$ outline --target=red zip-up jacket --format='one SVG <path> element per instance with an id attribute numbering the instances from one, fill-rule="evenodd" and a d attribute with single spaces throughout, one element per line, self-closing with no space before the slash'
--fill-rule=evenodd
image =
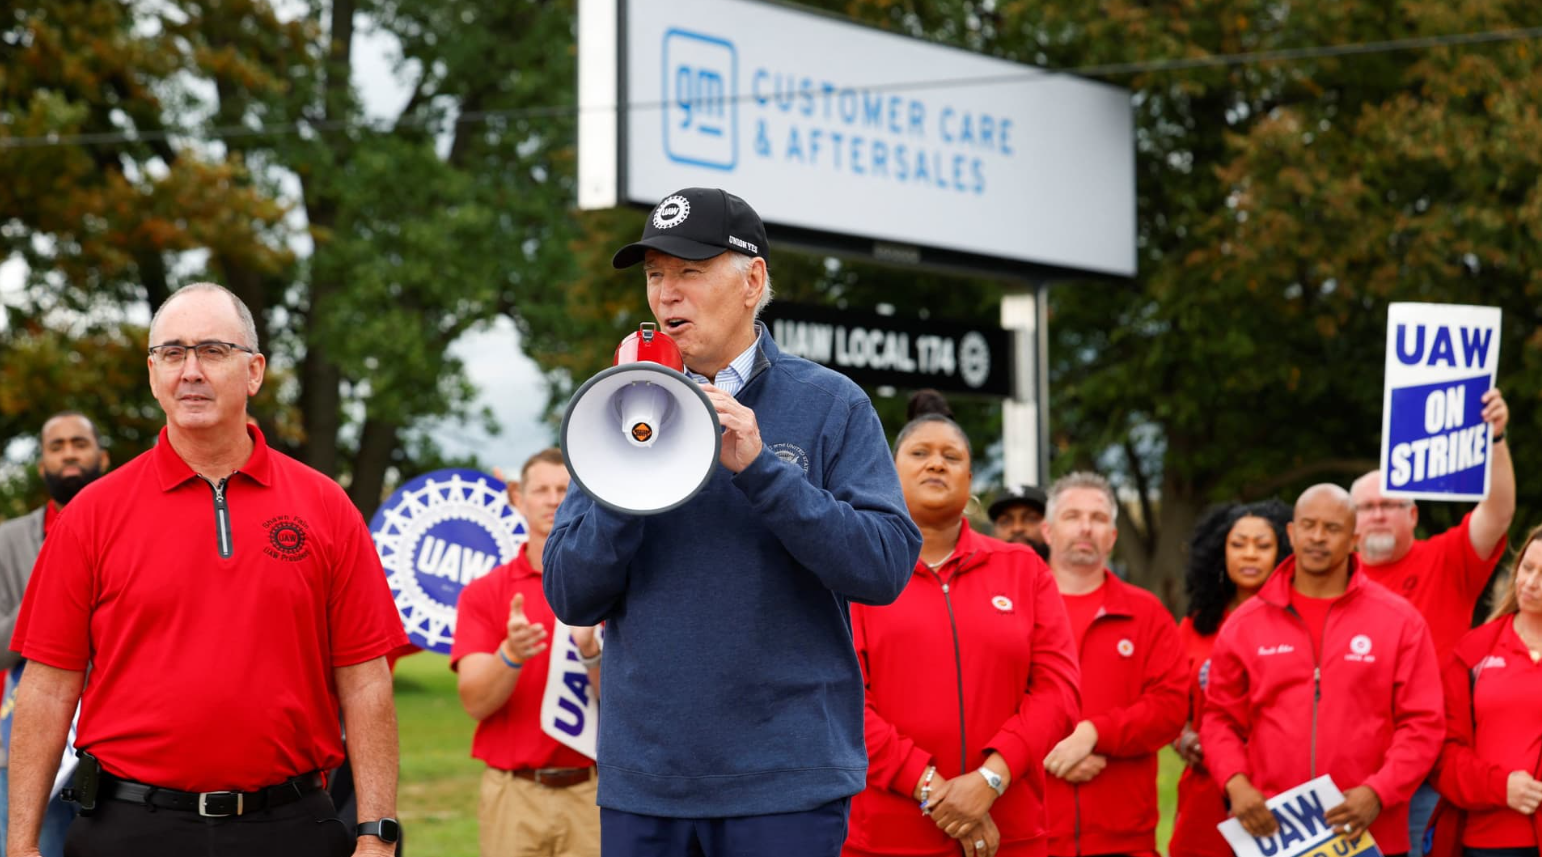
<path id="1" fill-rule="evenodd" d="M 1525 646 L 1512 630 L 1513 615 L 1505 615 L 1470 632 L 1462 638 L 1442 672 L 1446 704 L 1446 738 L 1433 775 L 1436 788 L 1446 800 L 1468 811 L 1463 845 L 1476 848 L 1535 848 L 1542 839 L 1542 814 L 1523 815 L 1508 806 L 1508 778 L 1512 771 L 1523 770 L 1542 778 L 1542 727 L 1537 716 L 1537 704 L 1542 688 L 1542 666 L 1531 662 Z M 1474 694 L 1481 691 L 1487 699 L 1475 706 Z"/>
<path id="2" fill-rule="evenodd" d="M 1103 608 L 1090 624 L 1080 648 L 1082 716 L 1097 728 L 1098 739 L 1093 752 L 1108 757 L 1107 767 L 1093 780 L 1076 786 L 1053 776 L 1047 779 L 1052 856 L 1156 852 L 1155 833 L 1159 815 L 1157 795 L 1158 750 L 1178 736 L 1187 717 L 1187 661 L 1171 614 L 1154 595 L 1120 580 L 1110 571 L 1105 571 Z"/>
<path id="3" fill-rule="evenodd" d="M 1383 809 L 1369 830 L 1384 854 L 1408 852 L 1407 802 L 1434 765 L 1446 727 L 1439 674 L 1427 624 L 1410 603 L 1361 574 L 1353 556 L 1346 593 L 1328 608 L 1319 655 L 1303 620 L 1290 605 L 1296 560 L 1293 555 L 1280 565 L 1256 597 L 1248 600 L 1223 625 L 1213 651 L 1201 741 L 1212 776 L 1222 787 L 1239 772 L 1268 798 L 1326 773 L 1342 791 L 1364 785 L 1376 792 Z"/>
<path id="4" fill-rule="evenodd" d="M 1001 753 L 1012 774 L 1010 785 L 990 811 L 1002 834 L 1003 854 L 1043 855 L 1043 757 L 1072 729 L 1078 707 L 1077 670 L 1068 619 L 1052 574 L 1034 551 L 974 533 L 965 521 L 954 556 L 936 573 L 919 562 L 899 600 L 886 607 L 852 605 L 853 636 L 866 682 L 865 735 L 869 758 L 867 789 L 853 798 L 845 855 L 958 855 L 960 846 L 920 812 L 912 792 L 929 764 L 950 779 L 976 770 L 991 750 Z"/>

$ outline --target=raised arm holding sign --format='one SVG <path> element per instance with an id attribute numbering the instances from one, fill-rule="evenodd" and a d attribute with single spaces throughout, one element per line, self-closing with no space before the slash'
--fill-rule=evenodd
<path id="1" fill-rule="evenodd" d="M 1471 626 L 1474 609 L 1506 547 L 1506 535 L 1516 509 L 1516 480 L 1507 437 L 1509 408 L 1494 383 L 1498 364 L 1500 312 L 1497 308 L 1394 303 L 1389 310 L 1382 468 L 1360 477 L 1351 488 L 1357 514 L 1358 553 L 1368 577 L 1408 599 L 1428 622 L 1436 652 L 1451 652 Z M 1480 500 L 1458 525 L 1425 541 L 1414 539 L 1419 514 L 1414 498 Z M 1410 834 L 1415 856 L 1437 796 L 1432 786 L 1422 785 L 1410 804 Z"/>

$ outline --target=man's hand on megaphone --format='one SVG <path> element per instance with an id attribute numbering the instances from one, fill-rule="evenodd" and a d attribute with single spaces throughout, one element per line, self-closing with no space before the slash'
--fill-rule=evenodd
<path id="1" fill-rule="evenodd" d="M 516 593 L 511 601 L 509 618 L 507 625 L 507 637 L 504 643 L 505 653 L 512 660 L 521 663 L 545 650 L 548 633 L 543 625 L 530 623 L 523 610 L 523 593 Z"/>
<path id="2" fill-rule="evenodd" d="M 754 412 L 720 389 L 710 384 L 703 384 L 702 389 L 713 406 L 724 429 L 721 448 L 720 461 L 726 468 L 735 473 L 741 472 L 761 453 L 762 443 Z"/>

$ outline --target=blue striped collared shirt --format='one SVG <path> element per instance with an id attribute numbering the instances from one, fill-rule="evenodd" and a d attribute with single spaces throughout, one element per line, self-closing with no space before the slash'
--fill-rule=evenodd
<path id="1" fill-rule="evenodd" d="M 731 396 L 736 396 L 749 378 L 765 327 L 756 322 L 757 336 L 751 346 L 739 355 L 727 366 L 720 370 L 710 382 Z M 687 368 L 687 374 L 698 383 L 706 383 L 710 380 L 704 375 Z"/>

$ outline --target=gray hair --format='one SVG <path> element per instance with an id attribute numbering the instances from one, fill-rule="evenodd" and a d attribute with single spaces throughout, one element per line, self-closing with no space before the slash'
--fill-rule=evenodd
<path id="1" fill-rule="evenodd" d="M 753 265 L 755 259 L 760 258 L 765 261 L 763 257 L 752 256 L 734 251 L 727 251 L 735 271 L 741 275 L 747 275 Z M 758 318 L 764 309 L 773 300 L 773 292 L 771 276 L 767 265 L 764 281 L 763 291 L 755 308 L 755 317 Z"/>
<path id="2" fill-rule="evenodd" d="M 152 317 L 150 325 L 150 338 L 154 345 L 154 331 L 163 312 L 178 298 L 184 295 L 196 293 L 221 293 L 228 297 L 236 311 L 241 328 L 241 336 L 246 340 L 243 344 L 260 353 L 260 347 L 254 317 L 243 301 L 227 288 L 211 282 L 199 282 L 184 286 L 171 294 L 156 310 Z"/>
<path id="3" fill-rule="evenodd" d="M 1053 520 L 1057 503 L 1061 495 L 1069 489 L 1093 489 L 1103 493 L 1110 511 L 1110 521 L 1116 523 L 1118 515 L 1118 503 L 1110 482 L 1104 477 L 1091 471 L 1075 471 L 1059 478 L 1048 489 L 1045 516 L 1047 520 Z"/>

